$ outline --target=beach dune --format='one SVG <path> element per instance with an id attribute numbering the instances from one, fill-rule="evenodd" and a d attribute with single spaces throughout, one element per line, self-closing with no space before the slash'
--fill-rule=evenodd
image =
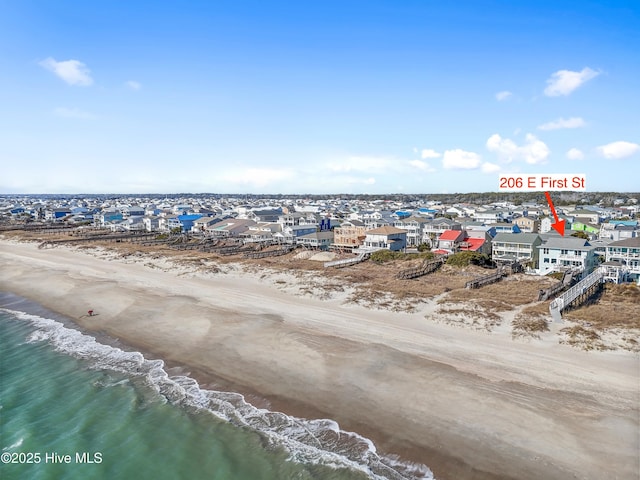
<path id="1" fill-rule="evenodd" d="M 86 252 L 62 248 L 39 250 L 35 244 L 0 241 L 1 289 L 27 297 L 69 317 L 86 330 L 105 333 L 146 354 L 189 369 L 201 382 L 227 385 L 263 398 L 274 408 L 298 415 L 323 416 L 337 420 L 342 427 L 373 438 L 379 450 L 427 464 L 439 479 L 639 479 L 639 417 L 640 365 L 638 355 L 628 352 L 585 352 L 548 341 L 513 341 L 508 333 L 481 333 L 428 322 L 422 313 L 396 313 L 296 296 L 282 292 L 244 271 L 203 275 L 179 270 L 151 268 L 142 262 L 100 259 Z M 85 315 L 90 308 L 96 316 Z"/>

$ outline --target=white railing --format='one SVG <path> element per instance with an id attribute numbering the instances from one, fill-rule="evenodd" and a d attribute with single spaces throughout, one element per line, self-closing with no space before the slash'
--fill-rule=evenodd
<path id="1" fill-rule="evenodd" d="M 352 264 L 360 263 L 368 258 L 370 254 L 368 252 L 364 252 L 355 257 L 327 262 L 324 263 L 324 267 L 327 268 L 327 267 L 346 266 Z"/>
<path id="2" fill-rule="evenodd" d="M 561 321 L 561 312 L 579 297 L 596 284 L 602 282 L 604 275 L 604 273 L 600 268 L 586 277 L 550 303 L 549 308 L 552 317 L 557 321 Z"/>

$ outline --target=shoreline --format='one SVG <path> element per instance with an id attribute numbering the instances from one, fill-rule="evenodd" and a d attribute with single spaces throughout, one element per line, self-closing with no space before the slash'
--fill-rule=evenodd
<path id="1" fill-rule="evenodd" d="M 628 352 L 581 352 L 562 345 L 516 342 L 508 338 L 426 323 L 418 314 L 372 311 L 356 306 L 343 307 L 334 302 L 295 297 L 265 286 L 248 274 L 221 274 L 208 278 L 157 271 L 143 265 L 97 259 L 89 254 L 65 249 L 38 251 L 35 245 L 0 242 L 0 263 L 3 268 L 3 287 L 73 319 L 86 312 L 87 297 L 100 316 L 76 320 L 90 335 L 102 331 L 153 358 L 162 358 L 168 367 L 180 365 L 206 388 L 213 376 L 226 379 L 242 394 L 243 383 L 277 410 L 298 416 L 315 417 L 314 411 L 337 421 L 343 428 L 372 439 L 381 452 L 400 452 L 401 459 L 424 462 L 439 479 L 569 478 L 598 478 L 615 468 L 619 478 L 632 478 L 637 460 L 637 356 Z"/>

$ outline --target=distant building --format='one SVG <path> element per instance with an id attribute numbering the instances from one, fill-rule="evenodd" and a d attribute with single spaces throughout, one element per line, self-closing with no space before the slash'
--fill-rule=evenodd
<path id="1" fill-rule="evenodd" d="M 522 233 L 539 233 L 540 229 L 540 222 L 537 218 L 525 216 L 521 216 L 513 220 L 513 223 L 517 225 Z"/>

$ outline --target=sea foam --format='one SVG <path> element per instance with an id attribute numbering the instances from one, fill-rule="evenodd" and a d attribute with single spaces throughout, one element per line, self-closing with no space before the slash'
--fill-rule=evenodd
<path id="1" fill-rule="evenodd" d="M 87 361 L 90 368 L 114 371 L 141 378 L 164 399 L 173 404 L 210 412 L 217 417 L 238 426 L 250 429 L 262 435 L 271 447 L 280 447 L 286 450 L 291 461 L 307 464 L 316 464 L 359 471 L 375 479 L 414 479 L 433 480 L 433 474 L 426 465 L 402 461 L 395 456 L 379 455 L 372 441 L 355 433 L 341 430 L 335 421 L 328 419 L 307 420 L 272 411 L 257 408 L 246 401 L 242 394 L 202 389 L 194 378 L 186 376 L 170 376 L 165 369 L 163 360 L 148 360 L 139 352 L 130 352 L 100 343 L 93 337 L 67 327 L 58 321 L 18 311 L 1 308 L 0 309 L 18 319 L 29 322 L 37 329 L 28 336 L 27 342 L 48 342 L 56 350 Z"/>

